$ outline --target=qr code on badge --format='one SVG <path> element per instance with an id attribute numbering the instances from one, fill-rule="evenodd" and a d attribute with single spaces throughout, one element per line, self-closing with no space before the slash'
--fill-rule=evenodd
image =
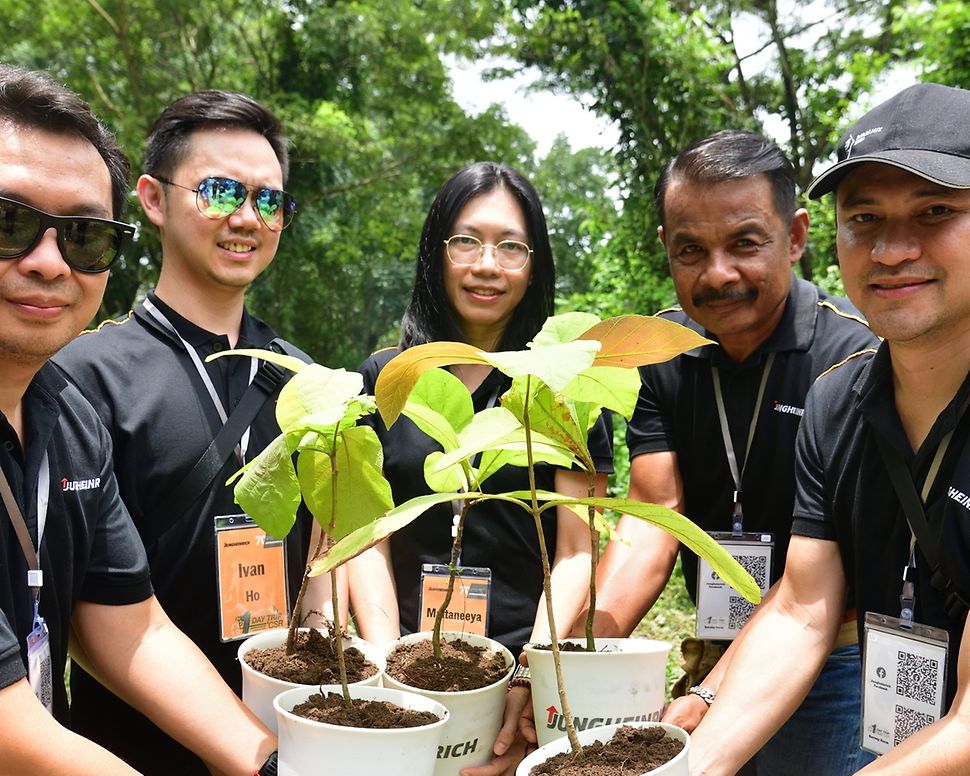
<path id="1" fill-rule="evenodd" d="M 936 688 L 938 684 L 940 666 L 938 660 L 913 654 L 900 649 L 897 653 L 897 673 L 896 692 L 900 695 L 924 703 L 932 705 L 936 700 Z"/>
<path id="2" fill-rule="evenodd" d="M 936 719 L 932 716 L 904 706 L 896 705 L 894 721 L 894 739 L 893 746 L 897 745 L 921 729 L 933 723 Z"/>
<path id="3" fill-rule="evenodd" d="M 729 596 L 728 628 L 732 629 L 741 629 L 753 613 L 754 605 L 739 596 Z M 766 588 L 767 568 L 767 557 L 758 555 L 742 555 L 734 557 L 743 568 L 750 574 L 761 589 Z"/>

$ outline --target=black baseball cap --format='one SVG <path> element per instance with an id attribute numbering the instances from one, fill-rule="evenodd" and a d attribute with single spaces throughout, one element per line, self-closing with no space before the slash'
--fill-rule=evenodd
<path id="1" fill-rule="evenodd" d="M 906 89 L 869 111 L 844 134 L 838 143 L 837 162 L 813 181 L 807 192 L 809 198 L 816 199 L 834 190 L 854 165 L 867 162 L 877 162 L 892 165 L 949 188 L 970 188 L 970 91 L 936 84 L 917 84 Z"/>

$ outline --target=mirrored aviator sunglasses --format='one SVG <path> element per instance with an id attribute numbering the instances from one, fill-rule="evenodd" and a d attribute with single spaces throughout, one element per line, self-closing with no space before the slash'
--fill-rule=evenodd
<path id="1" fill-rule="evenodd" d="M 243 207 L 249 197 L 251 189 L 247 185 L 233 179 L 217 177 L 209 177 L 202 180 L 195 191 L 197 195 L 197 205 L 201 213 L 207 217 L 215 219 L 228 217 Z M 282 231 L 291 223 L 298 207 L 293 197 L 286 191 L 267 188 L 254 189 L 254 206 L 264 224 L 272 231 Z"/>
<path id="2" fill-rule="evenodd" d="M 55 228 L 57 242 L 62 258 L 72 269 L 87 273 L 98 273 L 107 271 L 122 253 L 125 247 L 134 237 L 135 227 L 129 224 L 95 217 L 54 215 L 14 200 L 0 197 L 0 260 L 20 258 L 30 253 L 38 244 L 47 230 Z"/>

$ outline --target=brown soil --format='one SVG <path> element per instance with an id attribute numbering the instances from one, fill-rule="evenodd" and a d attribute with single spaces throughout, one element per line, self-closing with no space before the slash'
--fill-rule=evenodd
<path id="1" fill-rule="evenodd" d="M 587 652 L 585 641 L 583 643 L 565 642 L 559 642 L 559 648 L 560 652 Z M 542 644 L 540 645 L 532 645 L 536 650 L 543 651 L 552 651 L 552 647 L 551 644 Z"/>
<path id="2" fill-rule="evenodd" d="M 285 655 L 285 644 L 273 647 L 251 650 L 242 657 L 253 669 L 274 678 L 299 684 L 340 684 L 340 678 L 335 639 L 329 635 L 324 635 L 317 629 L 297 633 L 294 655 Z M 344 648 L 344 654 L 348 683 L 360 681 L 376 674 L 380 670 L 355 647 Z"/>
<path id="3" fill-rule="evenodd" d="M 530 776 L 541 776 L 547 774 L 558 776 L 641 776 L 670 761 L 683 749 L 683 743 L 668 736 L 663 729 L 658 727 L 638 728 L 623 725 L 606 744 L 598 742 L 583 747 L 583 757 L 578 759 L 570 752 L 560 754 L 531 769 Z"/>
<path id="4" fill-rule="evenodd" d="M 434 712 L 405 709 L 390 702 L 355 699 L 349 708 L 345 706 L 342 695 L 334 693 L 324 695 L 316 693 L 309 696 L 307 700 L 293 708 L 292 713 L 310 720 L 348 727 L 379 729 L 418 727 L 438 722 L 440 718 Z"/>
<path id="5" fill-rule="evenodd" d="M 398 645 L 387 658 L 387 673 L 399 681 L 415 688 L 436 691 L 465 691 L 483 688 L 495 683 L 510 672 L 503 655 L 481 646 L 474 646 L 462 640 L 442 641 L 442 660 L 434 657 L 431 638 L 413 643 Z"/>

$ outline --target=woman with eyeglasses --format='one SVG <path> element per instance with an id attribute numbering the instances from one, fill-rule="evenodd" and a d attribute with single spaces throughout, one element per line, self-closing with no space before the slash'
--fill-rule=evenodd
<path id="1" fill-rule="evenodd" d="M 523 349 L 553 312 L 555 272 L 545 220 L 538 195 L 532 185 L 512 167 L 480 161 L 459 171 L 439 191 L 426 218 L 419 247 L 412 299 L 403 317 L 400 346 L 373 354 L 361 367 L 367 392 L 372 393 L 380 369 L 403 349 L 434 341 L 462 341 L 487 351 Z M 466 518 L 460 564 L 482 575 L 465 577 L 466 583 L 490 578 L 486 633 L 518 655 L 525 641 L 549 642 L 545 608 L 541 604 L 542 576 L 538 540 L 531 516 L 514 505 L 496 500 L 471 507 Z M 450 562 L 454 510 L 449 503 L 435 507 L 351 564 L 351 601 L 361 635 L 380 644 L 417 630 L 428 630 L 427 605 L 422 606 L 423 566 Z M 589 572 L 589 532 L 584 522 L 564 508 L 543 517 L 553 577 L 556 624 L 563 636 L 586 600 Z M 395 504 L 429 492 L 422 467 L 427 454 L 440 447 L 403 416 L 388 430 L 376 415 L 372 420 L 384 447 L 384 471 L 392 486 Z M 476 412 L 496 404 L 512 381 L 487 365 L 460 365 L 450 369 L 471 391 Z M 584 474 L 538 465 L 536 487 L 580 495 L 587 493 Z M 605 493 L 606 473 L 613 470 L 609 423 L 604 420 L 592 430 L 592 451 L 599 470 L 598 489 Z M 529 489 L 525 468 L 507 466 L 485 481 L 485 491 L 498 492 Z"/>

